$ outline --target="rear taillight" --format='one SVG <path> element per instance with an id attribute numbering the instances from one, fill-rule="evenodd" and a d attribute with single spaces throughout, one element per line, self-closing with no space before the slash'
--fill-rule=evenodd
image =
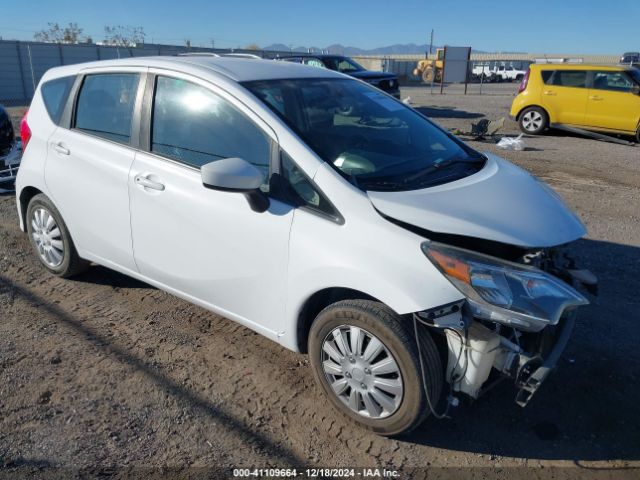
<path id="1" fill-rule="evenodd" d="M 26 147 L 30 139 L 31 139 L 32 133 L 27 121 L 28 109 L 20 123 L 20 133 L 22 142 L 22 146 L 23 152 Z"/>
<path id="2" fill-rule="evenodd" d="M 530 69 L 528 69 L 523 78 L 519 87 L 518 93 L 521 93 L 525 91 L 527 87 L 530 74 Z"/>

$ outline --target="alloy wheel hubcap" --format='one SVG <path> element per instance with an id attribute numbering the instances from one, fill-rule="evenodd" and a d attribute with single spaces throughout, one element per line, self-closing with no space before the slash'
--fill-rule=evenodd
<path id="1" fill-rule="evenodd" d="M 64 245 L 59 227 L 50 212 L 43 208 L 36 208 L 33 213 L 31 220 L 32 232 L 32 236 L 41 259 L 49 266 L 54 268 L 60 266 L 64 258 Z"/>
<path id="2" fill-rule="evenodd" d="M 325 376 L 335 395 L 352 411 L 362 416 L 370 418 L 382 418 L 390 416 L 399 408 L 403 395 L 403 383 L 399 367 L 394 357 L 384 344 L 375 336 L 366 330 L 352 326 L 340 326 L 331 331 L 325 338 L 322 345 L 322 365 Z"/>
<path id="3" fill-rule="evenodd" d="M 539 112 L 535 111 L 531 111 L 526 113 L 523 117 L 523 124 L 524 128 L 528 131 L 536 131 L 542 126 L 543 122 L 543 117 Z"/>

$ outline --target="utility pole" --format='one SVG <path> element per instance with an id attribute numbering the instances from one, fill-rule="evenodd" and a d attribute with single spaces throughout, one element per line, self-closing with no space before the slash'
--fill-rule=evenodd
<path id="1" fill-rule="evenodd" d="M 211 48 L 214 49 L 215 47 L 215 42 L 213 38 L 211 38 Z"/>
<path id="2" fill-rule="evenodd" d="M 434 35 L 434 29 L 432 29 L 431 32 L 430 39 L 429 50 L 429 54 L 433 53 L 432 52 L 433 41 Z"/>

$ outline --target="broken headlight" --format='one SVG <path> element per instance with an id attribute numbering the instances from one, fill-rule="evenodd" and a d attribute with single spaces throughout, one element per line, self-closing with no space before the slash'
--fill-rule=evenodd
<path id="1" fill-rule="evenodd" d="M 549 324 L 556 324 L 566 309 L 589 303 L 582 295 L 561 280 L 539 269 L 502 260 L 497 258 L 434 242 L 427 241 L 422 244 L 422 250 L 431 261 L 467 298 L 472 313 L 475 317 L 508 325 L 521 330 L 530 331 L 539 331 Z"/>

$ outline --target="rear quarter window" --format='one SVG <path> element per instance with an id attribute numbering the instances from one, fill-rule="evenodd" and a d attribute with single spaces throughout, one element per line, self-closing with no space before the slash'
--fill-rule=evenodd
<path id="1" fill-rule="evenodd" d="M 52 80 L 44 83 L 41 88 L 42 96 L 47 112 L 54 123 L 59 124 L 67 99 L 76 77 L 74 76 L 70 76 Z"/>
<path id="2" fill-rule="evenodd" d="M 540 72 L 544 83 L 546 84 L 550 84 L 550 81 L 554 71 L 550 70 L 544 70 Z"/>

